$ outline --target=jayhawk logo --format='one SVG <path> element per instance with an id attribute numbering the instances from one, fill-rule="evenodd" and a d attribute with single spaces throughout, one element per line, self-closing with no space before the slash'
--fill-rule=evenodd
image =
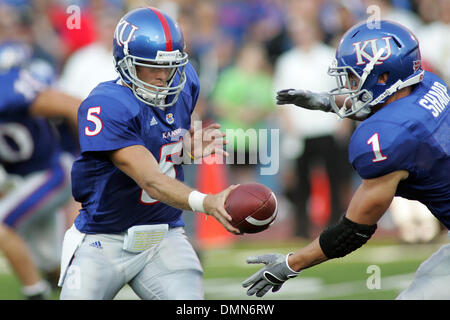
<path id="1" fill-rule="evenodd" d="M 172 113 L 168 113 L 166 116 L 166 119 L 167 123 L 172 124 L 174 122 L 174 118 Z"/>

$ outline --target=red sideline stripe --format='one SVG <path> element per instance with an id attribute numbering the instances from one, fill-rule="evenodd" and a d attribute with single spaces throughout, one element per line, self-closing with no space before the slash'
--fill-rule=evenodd
<path id="1" fill-rule="evenodd" d="M 166 40 L 166 51 L 172 51 L 173 49 L 173 43 L 172 39 L 169 25 L 167 21 L 164 16 L 159 10 L 152 8 L 149 7 L 149 9 L 153 11 L 156 14 L 160 21 L 162 25 L 164 32 Z"/>

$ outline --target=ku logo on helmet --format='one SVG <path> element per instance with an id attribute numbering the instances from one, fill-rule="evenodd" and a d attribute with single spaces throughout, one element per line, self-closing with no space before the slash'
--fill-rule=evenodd
<path id="1" fill-rule="evenodd" d="M 380 39 L 373 39 L 352 43 L 355 49 L 355 53 L 357 57 L 357 61 L 356 65 L 360 65 L 368 63 L 374 59 L 378 52 L 377 41 L 385 41 L 385 50 L 384 55 L 381 56 L 376 63 L 376 65 L 380 65 L 391 56 L 392 51 L 390 42 L 391 42 L 392 37 L 390 36 L 387 37 L 383 37 Z M 370 43 L 371 53 L 366 50 Z"/>
<path id="2" fill-rule="evenodd" d="M 132 39 L 134 32 L 139 29 L 137 26 L 131 24 L 127 21 L 123 19 L 122 18 L 118 24 L 115 30 L 115 38 L 118 45 L 122 47 L 128 48 L 128 44 Z M 127 34 L 124 33 L 127 31 Z"/>

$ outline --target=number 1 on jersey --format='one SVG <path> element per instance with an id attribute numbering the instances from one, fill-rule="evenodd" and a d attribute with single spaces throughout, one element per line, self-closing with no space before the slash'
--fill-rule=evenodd
<path id="1" fill-rule="evenodd" d="M 379 139 L 379 135 L 380 134 L 376 133 L 370 137 L 367 142 L 367 144 L 371 144 L 372 146 L 372 150 L 374 154 L 374 159 L 372 159 L 372 162 L 376 162 L 383 161 L 387 159 L 387 156 L 384 156 L 381 152 L 380 144 Z"/>

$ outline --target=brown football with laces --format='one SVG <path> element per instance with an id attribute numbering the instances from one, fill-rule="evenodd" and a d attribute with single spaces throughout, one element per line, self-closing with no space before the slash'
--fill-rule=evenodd
<path id="1" fill-rule="evenodd" d="M 226 210 L 232 218 L 231 224 L 242 232 L 245 233 L 257 233 L 267 229 L 277 216 L 278 206 L 276 197 L 272 190 L 266 186 L 258 183 L 240 184 L 236 189 L 232 190 L 225 202 L 225 208 Z"/>

